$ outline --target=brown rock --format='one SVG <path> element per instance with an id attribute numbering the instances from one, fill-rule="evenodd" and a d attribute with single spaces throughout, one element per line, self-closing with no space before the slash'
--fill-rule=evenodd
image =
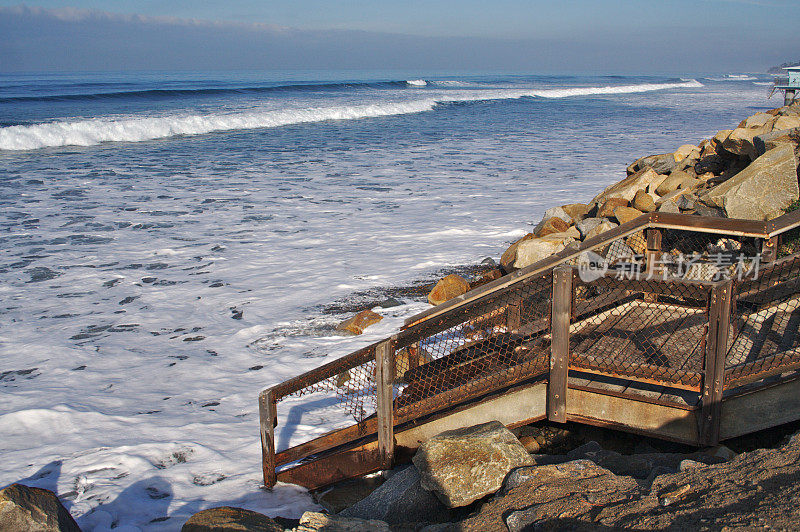
<path id="1" fill-rule="evenodd" d="M 622 224 L 632 220 L 643 214 L 643 212 L 638 210 L 634 208 L 621 206 L 614 209 L 613 213 L 615 218 Z"/>
<path id="2" fill-rule="evenodd" d="M 643 190 L 639 190 L 634 197 L 632 204 L 632 207 L 642 212 L 651 212 L 655 211 L 656 207 L 655 203 L 651 195 Z"/>
<path id="3" fill-rule="evenodd" d="M 593 199 L 590 203 L 594 203 L 601 204 L 610 198 L 622 198 L 628 201 L 632 200 L 638 190 L 646 188 L 655 180 L 664 178 L 649 166 L 629 176 L 621 181 L 611 185 Z M 669 155 L 670 159 L 673 156 Z"/>
<path id="4" fill-rule="evenodd" d="M 204 510 L 193 515 L 181 528 L 181 532 L 283 532 L 284 528 L 265 515 L 252 511 L 240 508 L 223 506 Z"/>
<path id="5" fill-rule="evenodd" d="M 552 217 L 546 220 L 545 220 L 541 227 L 537 233 L 537 236 L 541 237 L 546 236 L 550 234 L 563 232 L 567 230 L 570 225 L 560 218 Z"/>
<path id="6" fill-rule="evenodd" d="M 31 487 L 14 483 L 0 491 L 0 532 L 80 532 L 80 528 L 52 491 Z"/>
<path id="7" fill-rule="evenodd" d="M 568 244 L 572 243 L 575 240 L 566 233 L 558 233 L 539 238 L 532 239 L 522 242 L 517 249 L 516 258 L 513 266 L 517 269 L 523 268 L 533 264 L 565 249 Z"/>
<path id="8" fill-rule="evenodd" d="M 495 421 L 479 425 L 444 432 L 429 439 L 418 450 L 413 459 L 414 464 L 420 472 L 422 487 L 434 492 L 445 505 L 452 508 L 465 506 L 478 499 L 499 490 L 507 473 L 517 467 L 533 464 L 533 459 L 516 437 L 500 422 Z"/>
<path id="9" fill-rule="evenodd" d="M 452 274 L 445 277 L 438 282 L 428 296 L 429 303 L 433 305 L 438 305 L 447 301 L 453 298 L 464 294 L 470 290 L 470 284 L 462 277 L 456 274 Z"/>
<path id="10" fill-rule="evenodd" d="M 524 241 L 536 238 L 536 234 L 529 233 L 510 245 L 503 254 L 500 260 L 500 264 L 502 269 L 507 272 L 511 271 L 514 269 L 513 265 L 516 260 L 516 256 L 518 247 Z"/>
<path id="11" fill-rule="evenodd" d="M 481 286 L 497 279 L 503 276 L 503 272 L 498 268 L 492 268 L 494 269 L 485 270 L 479 273 L 475 281 L 470 284 L 471 289 Z"/>
<path id="12" fill-rule="evenodd" d="M 614 197 L 608 199 L 601 204 L 598 210 L 596 217 L 601 218 L 608 218 L 613 216 L 614 210 L 618 207 L 627 207 L 629 203 L 627 199 Z"/>
<path id="13" fill-rule="evenodd" d="M 786 130 L 800 127 L 800 116 L 782 116 L 777 118 L 773 126 L 773 131 Z"/>
<path id="14" fill-rule="evenodd" d="M 698 146 L 687 144 L 681 146 L 674 152 L 673 156 L 676 162 L 680 162 L 682 161 L 691 154 L 696 151 L 699 155 L 700 149 Z"/>
<path id="15" fill-rule="evenodd" d="M 354 316 L 342 322 L 337 326 L 336 330 L 350 333 L 354 335 L 359 335 L 363 333 L 364 329 L 373 324 L 380 322 L 383 318 L 383 317 L 369 309 L 360 312 Z"/>
<path id="16" fill-rule="evenodd" d="M 597 225 L 590 230 L 585 234 L 584 240 L 588 240 L 595 237 L 600 235 L 605 232 L 618 226 L 616 224 L 608 221 L 604 221 L 598 225 Z"/>
<path id="17" fill-rule="evenodd" d="M 697 179 L 682 171 L 674 171 L 656 188 L 656 192 L 659 196 L 663 196 L 668 193 L 678 189 L 690 188 L 696 184 Z"/>
<path id="18" fill-rule="evenodd" d="M 577 223 L 587 217 L 590 209 L 588 205 L 580 203 L 576 203 L 572 204 L 568 204 L 561 207 L 572 219 L 573 223 Z"/>
<path id="19" fill-rule="evenodd" d="M 301 516 L 299 525 L 292 532 L 390 532 L 390 527 L 386 522 L 372 519 L 368 520 L 364 519 L 325 514 L 317 512 L 306 512 Z"/>

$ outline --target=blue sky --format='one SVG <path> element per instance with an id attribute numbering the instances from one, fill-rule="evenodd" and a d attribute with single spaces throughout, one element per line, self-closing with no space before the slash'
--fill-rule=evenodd
<path id="1" fill-rule="evenodd" d="M 773 63 L 800 59 L 800 11 L 795 0 L 666 0 L 662 1 L 602 0 L 525 1 L 521 0 L 402 0 L 298 0 L 290 1 L 234 0 L 215 2 L 200 0 L 148 0 L 123 2 L 118 0 L 46 0 L 25 4 L 0 0 L 0 70 L 138 69 L 150 65 L 154 68 L 425 68 L 484 69 L 494 64 L 498 70 L 514 70 L 681 71 L 762 70 Z"/>

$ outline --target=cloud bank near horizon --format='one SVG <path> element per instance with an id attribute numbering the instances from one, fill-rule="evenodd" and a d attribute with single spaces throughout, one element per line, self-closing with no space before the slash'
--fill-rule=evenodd
<path id="1" fill-rule="evenodd" d="M 103 11 L 71 8 L 50 9 L 24 6 L 0 7 L 0 71 L 159 70 L 274 69 L 383 69 L 641 72 L 667 72 L 765 70 L 768 66 L 792 59 L 800 46 L 800 37 L 793 33 L 779 34 L 772 28 L 755 28 L 745 33 L 732 33 L 728 29 L 709 30 L 698 36 L 693 28 L 633 28 L 625 34 L 597 30 L 556 38 L 503 39 L 483 37 L 434 37 L 351 30 L 302 30 L 271 24 L 112 13 Z"/>

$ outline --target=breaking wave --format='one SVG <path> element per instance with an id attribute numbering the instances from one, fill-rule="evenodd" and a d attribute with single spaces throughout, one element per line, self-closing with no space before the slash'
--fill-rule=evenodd
<path id="1" fill-rule="evenodd" d="M 625 94 L 677 88 L 703 87 L 697 80 L 690 80 L 677 83 L 647 84 L 595 87 L 583 87 L 552 89 L 491 89 L 445 93 L 439 97 L 401 102 L 388 102 L 365 105 L 339 106 L 299 109 L 289 109 L 208 114 L 177 114 L 161 116 L 133 116 L 121 118 L 97 118 L 0 127 L 0 150 L 29 150 L 65 146 L 89 146 L 107 142 L 140 142 L 182 135 L 195 135 L 226 131 L 266 128 L 331 120 L 347 120 L 418 113 L 432 110 L 439 104 L 462 102 L 525 98 L 551 98 L 611 94 Z"/>

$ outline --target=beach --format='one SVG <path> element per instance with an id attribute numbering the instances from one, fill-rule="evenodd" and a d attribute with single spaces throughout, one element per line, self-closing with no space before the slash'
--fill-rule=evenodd
<path id="1" fill-rule="evenodd" d="M 0 475 L 3 484 L 18 481 L 56 491 L 84 529 L 172 529 L 202 507 L 226 504 L 292 518 L 317 507 L 299 487 L 280 485 L 270 492 L 260 490 L 257 392 L 390 334 L 408 317 L 429 307 L 424 298 L 388 296 L 387 289 L 436 278 L 442 271 L 499 257 L 508 244 L 528 233 L 550 206 L 587 201 L 625 174 L 625 167 L 643 154 L 671 152 L 684 143 L 696 143 L 754 113 L 780 105 L 766 100 L 765 76 L 710 74 L 681 76 L 370 75 L 353 78 L 351 72 L 320 81 L 308 73 L 292 77 L 205 73 L 178 77 L 121 75 L 110 81 L 79 75 L 5 76 L 0 87 L 0 241 L 0 381 L 5 399 L 0 415 L 4 461 Z M 346 424 L 348 416 L 332 407 L 279 420 L 279 449 Z M 333 327 L 349 314 L 330 310 L 335 302 L 348 308 L 371 307 L 385 318 L 358 338 L 338 335 Z"/>

